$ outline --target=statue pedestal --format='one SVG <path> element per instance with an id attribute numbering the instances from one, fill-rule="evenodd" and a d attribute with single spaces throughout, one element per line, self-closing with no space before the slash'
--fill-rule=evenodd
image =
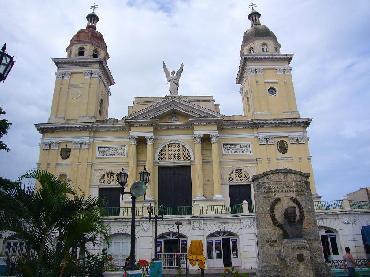
<path id="1" fill-rule="evenodd" d="M 313 267 L 312 262 L 310 256 L 310 251 L 308 242 L 304 239 L 285 239 L 282 243 L 282 248 L 280 257 L 285 265 L 283 270 L 282 275 L 288 277 L 293 277 L 297 276 L 304 277 L 314 277 Z"/>

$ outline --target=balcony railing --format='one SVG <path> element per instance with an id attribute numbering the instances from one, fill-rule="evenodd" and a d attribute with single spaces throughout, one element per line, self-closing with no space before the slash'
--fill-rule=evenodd
<path id="1" fill-rule="evenodd" d="M 351 209 L 370 209 L 370 201 L 358 201 L 354 202 L 350 202 L 350 205 Z"/>
<path id="2" fill-rule="evenodd" d="M 245 203 L 232 206 L 229 206 L 217 204 L 201 204 L 203 205 L 196 204 L 192 206 L 163 207 L 165 206 L 155 207 L 155 213 L 167 216 L 175 215 L 177 216 L 200 215 L 219 215 L 242 214 L 246 214 L 253 213 L 254 207 L 246 202 Z M 347 210 L 370 210 L 370 201 L 353 201 L 351 202 L 346 199 L 342 200 L 326 201 L 314 201 L 314 207 L 317 212 Z M 107 207 L 102 209 L 102 215 L 106 217 L 131 217 L 131 207 Z M 148 213 L 147 206 L 144 205 L 136 207 L 135 214 L 138 217 L 147 217 Z"/>
<path id="3" fill-rule="evenodd" d="M 180 216 L 195 215 L 206 215 L 239 214 L 245 214 L 253 211 L 249 208 L 248 209 L 248 204 L 239 204 L 230 207 L 225 205 L 205 205 L 201 206 L 197 205 L 191 206 L 187 206 L 165 207 L 166 206 L 155 207 L 155 212 L 161 215 L 167 216 L 174 215 Z M 106 217 L 131 217 L 131 207 L 106 207 L 101 209 L 102 215 Z M 140 217 L 148 216 L 147 206 L 140 206 L 136 208 L 135 216 Z"/>
<path id="4" fill-rule="evenodd" d="M 328 210 L 339 209 L 343 209 L 343 200 L 335 200 L 331 201 L 315 201 L 314 204 L 315 210 Z"/>
<path id="5" fill-rule="evenodd" d="M 320 211 L 339 210 L 355 210 L 362 209 L 360 210 L 370 209 L 370 201 L 350 201 L 347 199 L 343 199 L 345 200 L 322 201 L 314 201 L 314 207 L 316 211 Z"/>

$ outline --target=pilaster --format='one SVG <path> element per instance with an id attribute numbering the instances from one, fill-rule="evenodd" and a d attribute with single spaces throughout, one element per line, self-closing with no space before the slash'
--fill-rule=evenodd
<path id="1" fill-rule="evenodd" d="M 147 170 L 151 175 L 150 181 L 148 185 L 149 186 L 149 190 L 147 190 L 146 197 L 148 200 L 152 199 L 155 194 L 155 189 L 153 179 L 154 159 L 154 136 L 148 136 L 147 138 L 146 136 L 147 148 L 146 167 Z"/>
<path id="2" fill-rule="evenodd" d="M 212 161 L 213 181 L 213 199 L 218 200 L 222 200 L 223 196 L 221 190 L 221 176 L 219 158 L 219 142 L 218 144 L 219 135 L 217 134 L 211 134 L 212 154 Z"/>
<path id="3" fill-rule="evenodd" d="M 203 174 L 201 146 L 201 140 L 203 135 L 199 134 L 195 134 L 194 136 L 193 134 L 194 144 L 194 151 L 195 169 L 196 169 L 195 176 L 196 182 L 195 199 L 193 200 L 201 200 L 205 199 L 204 195 L 203 180 Z"/>
<path id="4" fill-rule="evenodd" d="M 129 143 L 130 141 L 129 148 L 129 157 L 128 155 L 129 161 L 128 184 L 128 188 L 130 188 L 133 183 L 137 178 L 136 179 L 137 171 L 137 136 L 131 136 L 130 134 L 129 139 Z"/>

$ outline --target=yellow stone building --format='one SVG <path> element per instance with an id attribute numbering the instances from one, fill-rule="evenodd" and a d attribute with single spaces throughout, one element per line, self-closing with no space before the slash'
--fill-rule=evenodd
<path id="1" fill-rule="evenodd" d="M 145 200 L 140 198 L 137 204 L 138 226 L 138 256 L 150 259 L 154 248 L 152 225 L 144 218 L 147 214 L 146 206 L 150 204 L 159 207 L 168 215 L 159 227 L 160 239 L 157 248 L 163 260 L 167 259 L 166 253 L 186 253 L 186 244 L 191 239 L 202 239 L 207 248 L 208 266 L 217 268 L 225 266 L 225 260 L 218 255 L 230 257 L 233 265 L 245 268 L 255 267 L 257 259 L 252 176 L 275 168 L 289 168 L 309 173 L 312 193 L 316 195 L 308 143 L 307 129 L 311 120 L 300 116 L 297 107 L 290 65 L 293 55 L 281 53 L 279 42 L 273 32 L 260 23 L 260 14 L 253 9 L 248 18 L 251 22 L 251 27 L 245 31 L 241 45 L 240 62 L 236 80 L 240 87 L 244 115 L 223 115 L 213 96 L 191 96 L 170 94 L 164 90 L 163 97 L 135 97 L 133 105 L 128 107 L 128 115 L 120 119 L 108 118 L 110 87 L 115 83 L 108 66 L 109 54 L 103 36 L 95 29 L 99 18 L 94 12 L 87 16 L 88 25 L 73 36 L 66 50 L 67 57 L 52 59 L 57 67 L 54 94 L 48 122 L 36 124 L 36 128 L 42 135 L 40 147 L 39 168 L 49 171 L 70 181 L 77 190 L 87 195 L 100 196 L 106 200 L 108 223 L 112 228 L 112 240 L 119 235 L 120 249 L 127 248 L 128 242 L 124 237 L 129 233 L 130 199 L 121 199 L 115 174 L 123 168 L 129 173 L 128 185 L 139 179 L 138 173 L 145 167 L 151 174 Z M 178 217 L 184 221 L 181 240 L 181 249 L 174 249 L 174 222 Z"/>

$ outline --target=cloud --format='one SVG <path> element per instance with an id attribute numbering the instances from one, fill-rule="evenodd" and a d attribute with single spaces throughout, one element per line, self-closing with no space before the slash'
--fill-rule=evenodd
<path id="1" fill-rule="evenodd" d="M 324 1 L 314 0 L 299 1 L 287 0 L 282 5 L 280 0 L 257 1 L 263 24 L 267 25 L 277 36 L 284 53 L 294 53 L 293 74 L 298 106 L 302 116 L 314 118 L 309 130 L 311 151 L 316 182 L 319 191 L 326 199 L 335 199 L 370 182 L 369 160 L 369 110 L 367 106 L 370 100 L 368 73 L 370 69 L 369 37 L 370 33 L 370 3 L 366 0 L 358 0 L 350 5 L 333 0 Z M 239 86 L 234 83 L 239 64 L 239 53 L 243 32 L 249 27 L 247 2 L 242 0 L 190 0 L 186 1 L 154 0 L 141 0 L 119 1 L 100 1 L 98 30 L 104 35 L 111 58 L 108 63 L 116 81 L 110 101 L 110 117 L 120 118 L 127 114 L 127 106 L 131 104 L 135 96 L 164 96 L 168 89 L 161 66 L 163 59 L 171 69 L 177 69 L 183 61 L 185 66 L 180 88 L 181 93 L 187 95 L 213 95 L 224 114 L 242 114 Z M 66 48 L 71 37 L 86 24 L 85 16 L 91 3 L 87 1 L 36 1 L 3 0 L 0 16 L 5 23 L 0 26 L 1 39 L 7 42 L 9 54 L 15 55 L 16 64 L 5 83 L 0 84 L 0 104 L 7 112 L 7 117 L 13 124 L 5 141 L 13 148 L 10 153 L 0 152 L 0 175 L 15 179 L 29 169 L 36 166 L 40 136 L 32 124 L 47 121 L 49 115 L 55 79 L 55 67 L 49 57 L 64 57 Z"/>

